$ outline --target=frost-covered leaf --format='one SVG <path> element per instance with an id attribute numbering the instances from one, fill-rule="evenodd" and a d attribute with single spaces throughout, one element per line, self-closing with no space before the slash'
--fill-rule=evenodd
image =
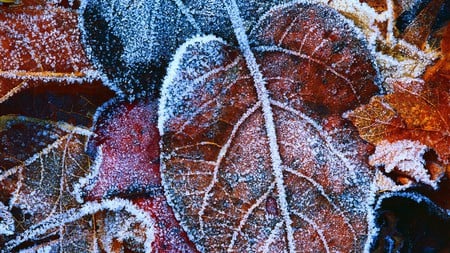
<path id="1" fill-rule="evenodd" d="M 154 223 L 151 217 L 131 202 L 126 200 L 117 199 L 106 200 L 99 203 L 89 202 L 80 206 L 52 216 L 47 219 L 35 224 L 11 240 L 7 242 L 3 248 L 7 253 L 18 249 L 22 249 L 26 252 L 133 252 L 149 252 L 154 238 Z"/>
<path id="2" fill-rule="evenodd" d="M 91 141 L 90 146 L 93 152 L 97 152 L 98 165 L 94 166 L 88 188 L 88 199 L 98 199 L 116 196 L 128 196 L 137 195 L 154 194 L 160 191 L 159 160 L 159 134 L 156 125 L 156 115 L 157 107 L 154 102 L 137 102 L 133 104 L 125 103 L 120 103 L 114 100 L 101 107 L 97 114 L 94 131 L 96 135 Z"/>
<path id="3" fill-rule="evenodd" d="M 91 148 L 96 148 L 96 160 L 91 169 L 91 175 L 81 180 L 78 188 L 82 188 L 86 200 L 99 200 L 119 196 L 123 198 L 132 199 L 135 204 L 155 220 L 154 232 L 155 240 L 152 245 L 153 252 L 196 252 L 195 247 L 187 238 L 186 234 L 179 225 L 172 210 L 168 205 L 162 189 L 159 167 L 159 134 L 156 125 L 156 103 L 146 101 L 136 101 L 132 104 L 112 100 L 99 109 L 94 130 L 97 136 L 92 139 L 90 144 Z M 116 229 L 111 229 L 108 233 L 115 233 Z"/>
<path id="4" fill-rule="evenodd" d="M 92 133 L 87 129 L 92 123 L 92 116 L 98 106 L 113 94 L 97 83 L 84 86 L 63 86 L 58 82 L 44 83 L 41 79 L 39 86 L 25 89 L 10 97 L 0 105 L 0 201 L 5 204 L 13 216 L 15 228 L 14 233 L 0 238 L 0 248 L 27 229 L 39 222 L 72 208 L 80 206 L 73 195 L 74 187 L 80 177 L 86 176 L 89 172 L 90 159 L 84 150 L 87 137 Z M 22 250 L 34 244 L 39 248 L 58 246 L 69 251 L 76 251 L 73 247 L 84 247 L 82 231 L 89 222 L 81 219 L 71 226 L 51 231 L 47 234 L 42 234 L 35 238 L 27 238 L 25 243 L 17 246 Z"/>
<path id="5" fill-rule="evenodd" d="M 103 74 L 104 80 L 107 84 L 122 96 L 131 99 L 144 96 L 157 97 L 161 81 L 166 72 L 167 63 L 180 45 L 193 35 L 212 34 L 224 38 L 231 45 L 236 46 L 236 38 L 231 27 L 231 23 L 222 1 L 215 0 L 203 1 L 182 1 L 178 0 L 166 1 L 153 0 L 149 1 L 132 1 L 126 0 L 104 1 L 83 1 L 81 10 L 84 39 L 90 57 Z M 422 50 L 414 46 L 414 42 L 402 38 L 402 33 L 396 28 L 400 15 L 411 12 L 425 1 L 343 0 L 309 0 L 308 2 L 328 5 L 351 19 L 359 27 L 374 48 L 376 60 L 384 68 L 380 69 L 386 77 L 399 77 L 404 76 L 419 77 L 437 56 L 437 51 L 430 46 L 433 42 L 428 43 L 427 36 L 431 31 L 429 26 L 418 32 L 419 28 L 410 30 L 421 35 L 416 40 L 425 45 Z M 272 6 L 293 1 L 283 0 L 257 1 L 237 1 L 237 3 L 246 33 L 254 28 L 259 17 Z M 449 18 L 445 16 L 446 4 L 436 3 L 441 11 L 438 15 L 429 15 L 431 20 L 437 19 L 442 23 Z M 408 21 L 400 21 L 409 24 L 416 16 L 412 14 Z M 427 17 L 430 11 L 421 16 Z"/>
<path id="6" fill-rule="evenodd" d="M 427 5 L 417 16 L 405 29 L 402 35 L 403 39 L 422 49 L 425 47 L 426 43 L 431 32 L 436 19 L 442 7 L 445 0 L 431 0 Z"/>
<path id="7" fill-rule="evenodd" d="M 374 154 L 370 156 L 369 164 L 376 167 L 383 167 L 383 172 L 388 173 L 397 174 L 400 182 L 405 187 L 398 187 L 392 182 L 386 185 L 385 181 L 389 182 L 389 178 L 379 179 L 377 180 L 378 184 L 377 186 L 383 191 L 390 190 L 399 190 L 402 188 L 408 188 L 412 182 L 424 183 L 436 189 L 438 181 L 443 176 L 445 171 L 442 169 L 439 171 L 432 171 L 429 173 L 424 156 L 428 149 L 426 146 L 417 141 L 401 140 L 392 143 L 385 141 L 380 142 L 376 147 Z M 380 172 L 378 177 L 385 177 Z"/>
<path id="8" fill-rule="evenodd" d="M 0 202 L 0 236 L 9 235 L 10 235 L 14 234 L 15 230 L 14 218 L 13 217 L 11 213 L 4 204 Z M 1 238 L 0 240 L 1 242 Z"/>
<path id="9" fill-rule="evenodd" d="M 75 11 L 48 4 L 48 5 L 24 2 L 22 6 L 2 8 L 0 18 L 0 103 L 4 102 L 11 96 L 27 87 L 42 85 L 42 82 L 54 81 L 65 83 L 91 81 L 96 75 L 89 63 L 81 44 L 77 16 Z"/>
<path id="10" fill-rule="evenodd" d="M 113 87 L 119 93 L 131 99 L 144 94 L 151 97 L 157 97 L 161 79 L 165 76 L 167 64 L 177 48 L 189 38 L 199 34 L 215 34 L 228 39 L 233 45 L 235 41 L 230 20 L 225 10 L 223 2 L 218 0 L 198 1 L 189 1 L 173 0 L 169 1 L 151 0 L 132 1 L 128 0 L 118 0 L 108 1 L 95 0 L 91 1 L 84 1 L 81 8 L 82 24 L 85 42 L 89 49 L 89 54 L 96 66 L 102 70 L 108 79 L 107 83 Z M 289 1 L 283 0 L 255 1 L 244 1 L 238 3 L 247 30 L 253 27 L 258 18 L 273 5 Z"/>
<path id="11" fill-rule="evenodd" d="M 26 227 L 47 217 L 75 205 L 75 200 L 71 195 L 73 188 L 73 181 L 87 173 L 86 168 L 89 162 L 89 157 L 84 154 L 84 143 L 90 134 L 88 130 L 65 123 L 57 123 L 19 116 L 1 116 L 1 137 L 3 141 L 1 146 L 2 168 L 0 176 L 2 190 L 11 193 L 9 207 L 17 207 L 26 217 L 20 227 Z M 31 134 L 30 139 L 25 139 L 26 135 Z"/>
<path id="12" fill-rule="evenodd" d="M 367 234 L 366 219 L 372 175 L 363 157 L 368 148 L 355 134 L 354 129 L 339 116 L 345 111 L 367 100 L 377 91 L 376 74 L 369 51 L 351 24 L 335 11 L 320 5 L 296 3 L 279 7 L 264 15 L 253 30 L 250 47 L 236 4 L 232 1 L 226 1 L 226 8 L 231 18 L 240 50 L 213 36 L 198 37 L 189 41 L 178 50 L 164 80 L 160 105 L 159 129 L 162 134 L 162 175 L 165 192 L 181 224 L 200 251 L 208 252 L 225 250 L 236 251 L 295 252 L 362 252 Z"/>
<path id="13" fill-rule="evenodd" d="M 168 205 L 166 197 L 162 195 L 143 198 L 138 198 L 133 201 L 138 207 L 150 215 L 155 221 L 154 231 L 155 239 L 152 245 L 152 252 L 175 252 L 194 253 L 198 252 L 194 244 L 187 238 L 187 234 L 181 227 L 173 212 L 172 208 Z"/>
<path id="14" fill-rule="evenodd" d="M 450 159 L 450 83 L 449 79 L 442 79 L 438 82 L 425 82 L 419 79 L 402 79 L 391 81 L 394 93 L 383 96 L 377 96 L 371 99 L 370 103 L 360 107 L 348 114 L 349 119 L 353 122 L 358 129 L 362 138 L 376 145 L 385 140 L 392 142 L 399 140 L 416 140 L 434 150 L 438 155 L 440 160 L 448 166 Z"/>
<path id="15" fill-rule="evenodd" d="M 88 130 L 70 125 L 66 123 L 46 121 L 20 116 L 3 116 L 1 120 L 2 124 L 1 139 L 13 137 L 22 138 L 24 134 L 32 134 L 29 140 L 19 139 L 14 142 L 10 138 L 1 143 L 9 144 L 13 146 L 2 145 L 2 151 L 17 151 L 18 154 L 2 152 L 2 166 L 8 164 L 3 161 L 11 161 L 12 165 L 0 173 L 2 201 L 10 200 L 6 210 L 14 210 L 13 233 L 4 234 L 7 237 L 0 237 L 0 244 L 6 253 L 20 249 L 34 252 L 43 250 L 69 252 L 91 252 L 99 249 L 110 252 L 125 250 L 134 250 L 131 252 L 147 252 L 154 238 L 152 221 L 149 215 L 141 211 L 130 202 L 121 200 L 107 201 L 100 204 L 88 202 L 82 205 L 75 198 L 80 194 L 76 186 L 80 178 L 88 176 L 90 165 L 90 158 L 84 151 L 86 139 L 91 134 Z M 22 147 L 15 147 L 14 143 L 22 144 Z M 3 219 L 5 226 L 9 224 L 7 219 Z M 138 214 L 145 217 L 132 218 Z M 37 153 L 26 153 L 32 151 Z"/>

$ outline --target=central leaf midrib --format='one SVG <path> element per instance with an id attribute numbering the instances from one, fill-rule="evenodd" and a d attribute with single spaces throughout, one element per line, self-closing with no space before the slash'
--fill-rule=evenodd
<path id="1" fill-rule="evenodd" d="M 258 100 L 262 102 L 262 108 L 266 132 L 269 142 L 272 167 L 278 193 L 278 198 L 282 214 L 286 228 L 287 244 L 290 252 L 295 252 L 295 247 L 292 226 L 286 195 L 282 170 L 282 164 L 276 134 L 275 124 L 265 80 L 260 70 L 255 57 L 250 48 L 248 40 L 239 11 L 238 7 L 235 0 L 225 0 L 224 2 L 232 24 L 241 52 L 244 56 L 248 68 L 254 80 L 255 87 L 257 91 Z"/>

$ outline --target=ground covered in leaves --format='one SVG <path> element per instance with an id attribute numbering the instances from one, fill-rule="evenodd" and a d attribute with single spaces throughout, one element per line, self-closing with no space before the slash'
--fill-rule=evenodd
<path id="1" fill-rule="evenodd" d="M 390 1 L 378 0 L 245 1 L 237 0 L 180 1 L 131 1 L 24 0 L 0 6 L 0 252 L 384 252 L 450 252 L 450 24 L 450 2 L 442 0 Z"/>

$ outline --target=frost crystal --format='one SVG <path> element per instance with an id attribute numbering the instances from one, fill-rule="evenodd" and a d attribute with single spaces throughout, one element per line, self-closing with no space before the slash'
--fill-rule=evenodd
<path id="1" fill-rule="evenodd" d="M 7 209 L 7 208 L 4 204 L 0 202 L 0 236 L 3 235 L 13 235 L 15 231 L 14 223 L 14 219 L 12 215 Z"/>
<path id="2" fill-rule="evenodd" d="M 390 173 L 394 171 L 397 171 L 406 175 L 418 182 L 432 186 L 433 188 L 437 188 L 438 179 L 434 180 L 430 179 L 430 175 L 425 167 L 425 161 L 423 156 L 428 149 L 428 147 L 417 141 L 405 140 L 401 140 L 392 143 L 385 141 L 380 142 L 377 146 L 374 154 L 370 156 L 369 163 L 373 166 L 383 166 L 386 173 Z M 392 180 L 378 173 L 378 183 L 380 189 L 385 190 L 390 188 L 394 190 L 399 188 L 394 187 Z"/>

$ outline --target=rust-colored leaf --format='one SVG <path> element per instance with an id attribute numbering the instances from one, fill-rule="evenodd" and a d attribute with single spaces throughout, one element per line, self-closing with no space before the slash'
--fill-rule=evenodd
<path id="1" fill-rule="evenodd" d="M 434 65 L 428 68 L 424 75 L 424 79 L 428 82 L 449 82 L 450 78 L 450 24 L 443 28 L 442 37 L 440 45 L 441 51 L 441 57 L 438 62 Z"/>
<path id="2" fill-rule="evenodd" d="M 36 86 L 49 81 L 58 81 L 62 83 L 84 82 L 92 79 L 92 69 L 83 50 L 80 40 L 80 34 L 77 24 L 77 16 L 75 11 L 48 4 L 48 6 L 37 2 L 27 1 L 15 7 L 0 7 L 0 103 L 4 102 L 11 96 L 24 88 Z"/>
<path id="3" fill-rule="evenodd" d="M 163 85 L 160 113 L 160 130 L 162 134 L 162 176 L 166 195 L 190 238 L 200 251 L 209 252 L 219 251 L 278 252 L 288 251 L 315 252 L 361 252 L 367 235 L 367 202 L 372 175 L 364 157 L 367 147 L 355 134 L 354 129 L 340 117 L 341 113 L 367 101 L 377 91 L 376 72 L 371 60 L 369 51 L 346 20 L 336 12 L 322 6 L 296 3 L 276 8 L 263 17 L 251 36 L 251 48 L 255 54 L 249 53 L 245 37 L 238 37 L 241 52 L 212 36 L 196 38 L 184 44 L 175 56 Z M 238 24 L 234 24 L 236 35 L 243 36 Z M 228 6 L 230 14 L 237 10 Z M 251 62 L 254 55 L 257 63 Z"/>

